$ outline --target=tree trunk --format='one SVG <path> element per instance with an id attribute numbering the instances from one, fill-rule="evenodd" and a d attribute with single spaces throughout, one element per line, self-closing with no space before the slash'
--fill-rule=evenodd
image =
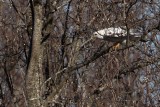
<path id="1" fill-rule="evenodd" d="M 43 75 L 42 68 L 43 52 L 43 48 L 41 44 L 41 40 L 42 36 L 41 32 L 42 28 L 42 6 L 40 2 L 36 2 L 36 0 L 34 2 L 33 15 L 31 16 L 34 16 L 34 24 L 32 40 L 31 56 L 27 72 L 26 83 L 27 93 L 28 103 L 28 107 L 42 107 L 42 103 L 41 99 L 42 89 Z"/>

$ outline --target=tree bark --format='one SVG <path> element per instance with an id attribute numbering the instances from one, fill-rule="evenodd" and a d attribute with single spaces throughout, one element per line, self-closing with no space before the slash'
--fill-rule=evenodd
<path id="1" fill-rule="evenodd" d="M 28 100 L 28 107 L 42 107 L 42 102 L 41 98 L 42 92 L 41 88 L 42 89 L 43 75 L 42 68 L 43 52 L 43 48 L 41 44 L 41 40 L 42 36 L 41 32 L 42 30 L 42 6 L 40 2 L 36 2 L 36 0 L 34 2 L 34 3 L 32 15 L 34 17 L 33 24 L 34 24 L 33 31 L 32 41 L 31 56 L 28 68 L 27 70 L 26 81 L 27 96 Z"/>

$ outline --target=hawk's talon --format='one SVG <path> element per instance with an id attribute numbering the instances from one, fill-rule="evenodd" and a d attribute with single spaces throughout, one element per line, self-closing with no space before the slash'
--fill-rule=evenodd
<path id="1" fill-rule="evenodd" d="M 112 47 L 113 51 L 114 50 L 120 49 L 120 43 L 115 43 Z"/>

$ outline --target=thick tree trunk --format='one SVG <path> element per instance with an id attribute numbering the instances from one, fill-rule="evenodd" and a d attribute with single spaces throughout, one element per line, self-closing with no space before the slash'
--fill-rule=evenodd
<path id="1" fill-rule="evenodd" d="M 41 44 L 41 40 L 42 36 L 41 32 L 42 28 L 42 7 L 41 3 L 37 3 L 37 1 L 34 5 L 34 13 L 33 11 L 34 17 L 34 26 L 33 31 L 32 46 L 30 62 L 28 68 L 26 80 L 27 95 L 28 99 L 28 107 L 42 107 L 41 101 L 42 85 L 43 80 L 42 65 L 43 48 Z"/>

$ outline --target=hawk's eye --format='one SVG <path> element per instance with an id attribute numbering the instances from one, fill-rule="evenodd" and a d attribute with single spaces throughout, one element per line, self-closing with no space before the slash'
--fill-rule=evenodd
<path id="1" fill-rule="evenodd" d="M 97 34 L 98 33 L 93 34 L 96 36 Z"/>

